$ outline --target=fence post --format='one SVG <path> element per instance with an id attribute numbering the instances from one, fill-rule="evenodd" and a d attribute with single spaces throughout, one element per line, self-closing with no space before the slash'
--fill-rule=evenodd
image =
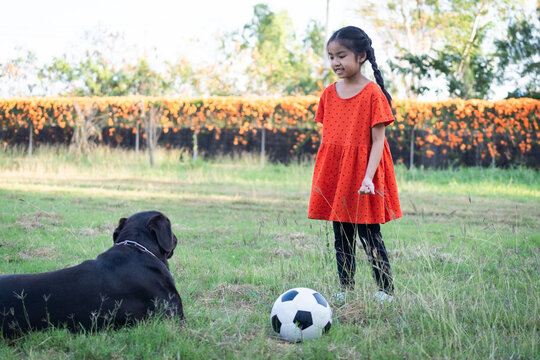
<path id="1" fill-rule="evenodd" d="M 30 121 L 29 130 L 29 140 L 28 151 L 28 155 L 31 159 L 33 151 L 33 121 Z"/>
<path id="2" fill-rule="evenodd" d="M 197 131 L 195 128 L 193 131 L 193 162 L 196 162 L 198 154 L 198 138 Z"/>
<path id="3" fill-rule="evenodd" d="M 264 167 L 265 163 L 265 136 L 266 138 L 265 129 L 264 123 L 261 130 L 261 160 L 260 158 L 261 167 Z"/>
<path id="4" fill-rule="evenodd" d="M 136 159 L 137 161 L 139 158 L 139 154 L 140 140 L 139 136 L 140 130 L 140 125 L 139 121 L 136 121 L 136 126 L 135 141 Z"/>
<path id="5" fill-rule="evenodd" d="M 491 166 L 492 168 L 496 168 L 496 152 L 495 141 L 492 141 L 493 151 L 493 153 L 491 155 Z"/>
<path id="6" fill-rule="evenodd" d="M 414 165 L 414 153 L 415 135 L 415 129 L 414 124 L 411 131 L 410 150 L 410 163 L 409 170 L 412 170 Z"/>
<path id="7" fill-rule="evenodd" d="M 141 99 L 140 104 L 140 110 L 141 110 L 139 122 L 137 124 L 137 130 L 136 149 L 136 155 L 138 160 L 139 151 L 139 149 L 140 143 L 139 145 L 140 138 L 139 140 L 140 127 L 140 123 L 145 120 L 145 103 L 144 99 Z"/>

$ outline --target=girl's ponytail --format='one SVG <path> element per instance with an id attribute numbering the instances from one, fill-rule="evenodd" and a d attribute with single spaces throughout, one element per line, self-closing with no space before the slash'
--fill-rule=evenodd
<path id="1" fill-rule="evenodd" d="M 375 78 L 377 83 L 382 90 L 390 105 L 391 105 L 392 98 L 384 86 L 384 81 L 380 71 L 376 62 L 374 51 L 371 45 L 372 42 L 368 35 L 360 28 L 353 26 L 347 26 L 336 31 L 329 39 L 327 45 L 333 41 L 339 41 L 344 46 L 351 50 L 358 56 L 366 54 L 366 59 L 371 63 Z"/>
<path id="2" fill-rule="evenodd" d="M 369 47 L 371 48 L 366 52 L 367 56 L 367 60 L 371 63 L 375 79 L 378 85 L 379 85 L 387 99 L 389 103 L 391 107 L 392 100 L 391 96 L 385 88 L 383 79 L 380 71 L 376 62 L 376 60 L 373 48 Z"/>

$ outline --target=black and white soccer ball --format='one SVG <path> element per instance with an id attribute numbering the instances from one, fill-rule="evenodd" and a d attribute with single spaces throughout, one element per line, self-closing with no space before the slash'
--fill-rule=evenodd
<path id="1" fill-rule="evenodd" d="M 329 331 L 332 321 L 332 311 L 326 299 L 319 293 L 314 290 L 307 288 L 293 288 L 280 295 L 275 302 L 271 311 L 271 324 L 274 331 L 279 337 L 288 341 L 293 342 L 317 338 Z"/>

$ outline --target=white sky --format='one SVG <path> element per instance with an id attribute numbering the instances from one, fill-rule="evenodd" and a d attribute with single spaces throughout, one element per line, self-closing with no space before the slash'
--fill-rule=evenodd
<path id="1" fill-rule="evenodd" d="M 256 4 L 266 3 L 273 12 L 287 11 L 299 36 L 303 36 L 308 23 L 313 19 L 324 25 L 326 18 L 326 0 L 83 0 L 0 0 L 0 64 L 4 61 L 25 55 L 29 49 L 36 55 L 40 66 L 50 62 L 55 57 L 67 56 L 68 60 L 80 59 L 91 45 L 85 38 L 86 33 L 97 34 L 105 31 L 123 34 L 119 46 L 125 45 L 120 53 L 109 54 L 113 60 L 132 59 L 144 56 L 154 65 L 163 65 L 168 61 L 175 62 L 180 58 L 185 58 L 197 68 L 202 64 L 212 64 L 219 46 L 218 34 L 240 30 L 253 19 L 253 9 Z M 349 23 L 361 26 L 354 7 L 357 2 L 352 0 L 332 0 L 329 23 L 331 31 Z M 27 87 L 22 83 L 9 90 L 0 83 L 0 94 L 19 93 Z"/>
<path id="2" fill-rule="evenodd" d="M 142 50 L 155 50 L 163 59 L 174 60 L 180 55 L 200 59 L 200 54 L 193 56 L 193 52 L 198 52 L 204 49 L 204 55 L 208 56 L 218 46 L 215 37 L 217 33 L 239 29 L 253 18 L 253 6 L 259 3 L 267 3 L 273 12 L 286 10 L 293 21 L 294 27 L 303 32 L 310 19 L 315 19 L 325 24 L 326 0 L 190 0 L 84 0 L 1 0 L 2 18 L 0 22 L 0 60 L 14 57 L 16 47 L 32 50 L 40 60 L 47 61 L 56 56 L 72 53 L 84 36 L 85 31 L 94 31 L 100 27 L 112 31 L 123 33 L 128 44 L 135 44 Z M 336 28 L 355 16 L 354 7 L 355 1 L 332 0 L 332 16 L 330 22 L 331 28 Z"/>

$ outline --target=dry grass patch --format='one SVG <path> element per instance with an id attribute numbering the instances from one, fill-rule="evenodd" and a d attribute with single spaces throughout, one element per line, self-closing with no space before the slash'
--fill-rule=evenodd
<path id="1" fill-rule="evenodd" d="M 33 213 L 25 213 L 18 217 L 15 222 L 18 225 L 22 227 L 26 230 L 38 229 L 45 227 L 49 223 L 53 225 L 58 225 L 63 218 L 59 214 L 47 212 L 39 210 Z"/>
<path id="2" fill-rule="evenodd" d="M 117 225 L 115 224 L 110 223 L 106 223 L 96 227 L 84 227 L 80 228 L 78 232 L 80 236 L 89 237 L 94 237 L 102 235 L 112 235 Z"/>
<path id="3" fill-rule="evenodd" d="M 256 291 L 256 287 L 250 284 L 234 284 L 220 283 L 215 289 L 210 292 L 210 297 L 220 300 L 226 298 L 232 298 L 236 302 L 243 304 L 254 303 L 254 300 L 257 295 Z"/>
<path id="4" fill-rule="evenodd" d="M 292 232 L 294 233 L 279 234 L 276 239 L 281 243 L 288 243 L 294 250 L 313 249 L 314 245 L 317 245 L 318 243 L 311 234 L 309 234 L 302 232 Z"/>
<path id="5" fill-rule="evenodd" d="M 344 304 L 338 307 L 334 306 L 334 319 L 337 319 L 340 323 L 349 324 L 361 325 L 365 325 L 367 321 L 367 317 L 363 303 L 358 299 L 350 299 Z"/>
<path id="6" fill-rule="evenodd" d="M 424 259 L 437 262 L 458 264 L 462 263 L 470 257 L 470 256 L 460 253 L 454 252 L 446 252 L 442 247 L 438 246 L 423 247 L 421 246 L 409 246 L 411 247 L 401 248 L 389 251 L 391 258 L 406 262 L 414 261 L 420 259 Z"/>
<path id="7" fill-rule="evenodd" d="M 266 337 L 265 342 L 267 347 L 273 349 L 274 353 L 283 354 L 290 354 L 300 352 L 298 344 L 293 343 L 280 338 L 270 329 L 269 335 L 270 333 L 271 335 Z M 296 358 L 300 358 L 299 356 Z"/>
<path id="8" fill-rule="evenodd" d="M 30 250 L 24 250 L 18 253 L 17 255 L 20 260 L 32 260 L 36 258 L 42 258 L 49 259 L 57 256 L 58 254 L 54 249 L 50 248 L 42 247 L 43 248 L 39 248 Z"/>
<path id="9" fill-rule="evenodd" d="M 298 233 L 293 233 L 289 235 L 289 240 L 293 243 L 299 242 L 303 243 L 308 242 L 312 242 L 313 240 L 312 236 L 309 235 L 309 234 L 302 232 L 296 232 Z"/>
<path id="10" fill-rule="evenodd" d="M 518 223 L 534 223 L 540 216 L 540 208 L 534 204 L 530 203 L 517 203 L 512 199 L 499 198 L 495 207 L 492 198 L 477 196 L 473 197 L 467 196 L 446 197 L 442 198 L 438 195 L 415 194 L 414 197 L 404 195 L 400 198 L 404 217 L 418 216 L 423 222 L 426 218 L 435 219 L 439 223 L 451 226 L 464 222 L 471 226 L 485 226 L 490 224 L 505 225 L 514 225 Z"/>
<path id="11" fill-rule="evenodd" d="M 271 253 L 273 257 L 279 257 L 285 259 L 294 257 L 301 258 L 307 253 L 312 252 L 321 244 L 316 241 L 312 235 L 302 232 L 295 232 L 291 233 L 277 233 L 274 238 L 276 246 Z"/>
<path id="12" fill-rule="evenodd" d="M 3 247 L 8 248 L 12 248 L 16 246 L 16 244 L 12 242 L 2 241 L 0 241 L 0 248 Z"/>
<path id="13" fill-rule="evenodd" d="M 84 227 L 79 230 L 79 234 L 82 236 L 89 237 L 94 237 L 102 234 L 102 231 L 98 228 Z"/>
<path id="14" fill-rule="evenodd" d="M 272 257 L 281 257 L 279 258 L 287 259 L 298 255 L 295 250 L 283 248 L 284 247 L 276 247 L 272 252 Z"/>

